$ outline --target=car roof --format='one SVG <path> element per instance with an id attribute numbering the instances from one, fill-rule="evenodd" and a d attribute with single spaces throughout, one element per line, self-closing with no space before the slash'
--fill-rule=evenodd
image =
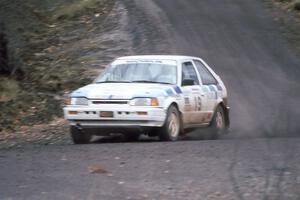
<path id="1" fill-rule="evenodd" d="M 180 60 L 197 59 L 203 60 L 201 58 L 189 56 L 177 55 L 138 55 L 134 56 L 126 56 L 117 58 L 117 60 L 137 60 L 141 59 L 150 60 L 176 60 L 176 61 Z"/>

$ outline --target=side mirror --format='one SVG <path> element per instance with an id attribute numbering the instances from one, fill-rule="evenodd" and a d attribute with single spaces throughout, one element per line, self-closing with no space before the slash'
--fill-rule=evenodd
<path id="1" fill-rule="evenodd" d="M 194 80 L 192 79 L 184 79 L 182 82 L 182 86 L 190 86 L 195 85 L 194 82 Z"/>

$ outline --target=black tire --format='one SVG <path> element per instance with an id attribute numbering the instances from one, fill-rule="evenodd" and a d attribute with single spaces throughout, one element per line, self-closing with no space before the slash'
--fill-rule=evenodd
<path id="1" fill-rule="evenodd" d="M 167 115 L 167 117 L 164 125 L 159 130 L 159 137 L 161 141 L 174 141 L 178 140 L 181 128 L 180 117 L 179 111 L 178 110 L 175 106 L 171 105 L 168 110 Z"/>
<path id="2" fill-rule="evenodd" d="M 225 133 L 226 129 L 226 122 L 224 108 L 223 110 L 222 106 L 218 105 L 216 109 L 213 117 L 211 123 L 209 130 L 210 138 L 213 139 L 217 139 L 221 136 L 220 135 Z"/>
<path id="3" fill-rule="evenodd" d="M 92 137 L 92 135 L 90 133 L 86 132 L 85 131 L 74 126 L 71 126 L 70 128 L 70 132 L 72 140 L 74 143 L 75 144 L 88 144 L 90 141 Z"/>

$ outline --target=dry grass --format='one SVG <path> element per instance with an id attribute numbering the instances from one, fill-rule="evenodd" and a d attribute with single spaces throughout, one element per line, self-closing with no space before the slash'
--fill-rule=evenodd
<path id="1" fill-rule="evenodd" d="M 61 117 L 62 113 L 61 104 L 64 93 L 72 90 L 90 82 L 91 78 L 89 70 L 90 65 L 86 62 L 96 58 L 90 57 L 92 53 L 98 51 L 92 41 L 95 36 L 98 36 L 102 29 L 101 23 L 106 17 L 114 4 L 114 0 L 77 0 L 67 1 L 53 0 L 49 1 L 29 0 L 25 2 L 21 1 L 19 7 L 9 1 L 4 1 L 0 3 L 0 8 L 5 6 L 9 8 L 6 13 L 0 13 L 0 23 L 5 20 L 13 31 L 9 32 L 10 40 L 10 44 L 18 44 L 18 48 L 20 52 L 18 57 L 21 61 L 20 65 L 24 71 L 24 78 L 20 83 L 9 78 L 0 78 L 0 131 L 6 129 L 14 129 L 21 125 L 30 125 L 44 123 L 56 116 Z M 87 39 L 88 43 L 79 42 Z M 18 13 L 23 13 L 21 18 Z"/>
<path id="2" fill-rule="evenodd" d="M 54 11 L 53 15 L 53 19 L 56 20 L 68 19 L 76 17 L 85 12 L 85 13 L 90 10 L 96 9 L 102 2 L 101 0 L 80 0 L 82 1 L 75 2 L 71 4 L 67 4 L 59 7 L 59 8 Z"/>
<path id="3" fill-rule="evenodd" d="M 9 101 L 13 99 L 18 95 L 19 89 L 18 83 L 15 80 L 7 78 L 1 78 L 0 76 L 0 102 L 5 102 Z"/>

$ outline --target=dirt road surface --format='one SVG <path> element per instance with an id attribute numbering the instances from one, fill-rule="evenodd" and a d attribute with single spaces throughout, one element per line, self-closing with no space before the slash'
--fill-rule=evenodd
<path id="1" fill-rule="evenodd" d="M 224 80 L 229 90 L 230 96 L 232 126 L 230 135 L 226 136 L 221 140 L 211 141 L 197 140 L 195 133 L 183 141 L 172 143 L 163 143 L 147 140 L 136 143 L 99 143 L 88 145 L 56 145 L 44 147 L 0 151 L 0 199 L 155 199 L 190 199 L 200 200 L 204 199 L 271 200 L 300 199 L 300 137 L 300 125 L 299 121 L 300 111 L 300 85 L 299 81 L 300 69 L 300 61 L 290 48 L 288 43 L 279 30 L 279 23 L 273 19 L 273 15 L 267 4 L 258 0 L 231 1 L 205 0 L 154 0 L 121 0 L 116 5 L 125 7 L 127 30 L 131 37 L 134 51 L 143 54 L 182 54 L 202 57 L 211 65 Z"/>
<path id="2" fill-rule="evenodd" d="M 153 142 L 102 144 L 63 146 L 53 146 L 42 149 L 38 148 L 0 152 L 0 195 L 0 199 L 29 199 L 33 200 L 48 199 L 93 199 L 97 200 L 144 199 L 193 199 L 197 200 L 208 199 L 279 199 L 300 199 L 300 179 L 299 175 L 300 149 L 299 139 L 257 139 L 237 140 L 201 141 L 184 141 L 173 143 L 163 143 Z"/>

